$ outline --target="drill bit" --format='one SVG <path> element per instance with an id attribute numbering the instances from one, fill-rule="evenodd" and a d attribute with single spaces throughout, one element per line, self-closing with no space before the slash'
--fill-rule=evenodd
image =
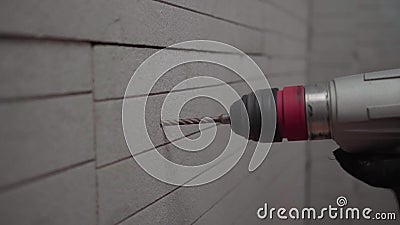
<path id="1" fill-rule="evenodd" d="M 222 115 L 213 117 L 192 118 L 181 119 L 177 120 L 167 120 L 161 121 L 160 126 L 166 126 L 183 125 L 187 125 L 198 124 L 202 121 L 204 123 L 213 123 L 213 122 L 221 124 L 230 124 L 230 119 L 229 115 L 223 114 Z"/>

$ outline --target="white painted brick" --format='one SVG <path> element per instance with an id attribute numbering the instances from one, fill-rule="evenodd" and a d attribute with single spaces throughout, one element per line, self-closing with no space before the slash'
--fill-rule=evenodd
<path id="1" fill-rule="evenodd" d="M 318 0 L 316 1 L 312 1 L 313 3 L 313 12 L 317 14 L 336 14 L 351 13 L 355 12 L 357 5 L 355 0 L 338 0 L 334 1 L 328 0 Z"/>
<path id="2" fill-rule="evenodd" d="M 244 156 L 232 170 L 216 181 L 202 186 L 189 188 L 181 188 L 172 193 L 154 204 L 128 219 L 122 224 L 135 224 L 139 223 L 144 224 L 150 224 L 154 221 L 158 221 L 163 224 L 185 224 L 192 223 L 197 218 L 204 213 L 219 200 L 224 198 L 227 194 L 243 182 L 246 182 L 246 177 L 249 176 L 248 167 L 248 162 L 253 151 L 247 150 Z M 258 180 L 269 176 L 264 173 L 270 172 L 265 168 L 269 168 L 268 163 L 273 161 L 274 165 L 279 164 L 279 161 L 275 161 L 272 156 L 270 162 L 268 158 L 258 170 L 251 175 L 254 176 L 261 176 L 256 178 Z M 247 193 L 240 192 L 240 195 L 246 195 Z M 273 154 L 279 154 L 278 150 Z M 285 156 L 280 159 L 285 160 Z M 271 172 L 275 173 L 276 171 Z"/>
<path id="3" fill-rule="evenodd" d="M 96 192 L 94 163 L 89 163 L 43 179 L 34 181 L 28 184 L 0 193 L 0 223 L 5 224 L 18 224 L 22 225 L 35 224 L 45 224 L 49 225 L 58 224 L 72 225 L 81 224 L 96 224 Z"/>
<path id="4" fill-rule="evenodd" d="M 280 8 L 270 4 L 257 1 L 225 0 L 221 1 L 209 0 L 199 2 L 193 0 L 189 1 L 177 0 L 167 0 L 167 1 L 180 6 L 205 13 L 218 17 L 243 24 L 260 29 L 271 28 L 278 31 L 281 31 L 291 36 L 304 38 L 302 31 L 299 33 L 297 28 L 289 23 L 297 24 L 296 18 L 285 12 L 286 8 L 291 8 L 288 13 L 292 13 L 295 15 L 300 15 L 300 17 L 305 18 L 305 16 L 307 7 L 304 1 L 297 1 L 289 0 L 290 2 L 286 1 Z M 269 11 L 274 11 L 274 16 L 269 16 Z M 285 26 L 277 26 L 276 20 Z M 273 19 L 275 15 L 279 15 L 279 19 L 277 18 Z M 302 27 L 305 27 L 304 20 Z M 275 3 L 279 5 L 281 3 Z M 296 7 L 296 10 L 292 9 Z"/>
<path id="5" fill-rule="evenodd" d="M 128 149 L 123 135 L 121 116 L 122 110 L 122 103 L 121 99 L 116 101 L 96 103 L 96 116 L 97 120 L 96 127 L 96 140 L 97 160 L 98 166 L 101 166 L 123 158 L 129 157 L 131 154 Z M 165 96 L 152 96 L 149 100 L 150 107 L 146 113 L 149 118 L 146 120 L 148 134 L 152 141 L 154 146 L 158 146 L 165 143 L 169 142 L 165 137 L 164 133 L 159 124 L 160 122 L 160 115 L 161 105 Z M 210 115 L 218 115 L 224 112 L 218 108 L 210 107 L 203 107 L 203 110 L 200 109 L 201 105 L 184 110 L 181 114 L 182 118 Z M 137 140 L 136 150 L 150 150 L 143 144 L 143 140 Z M 189 134 L 195 132 L 197 127 L 189 126 L 182 131 L 186 134 Z"/>
<path id="6" fill-rule="evenodd" d="M 278 59 L 269 59 L 265 57 L 253 57 L 253 58 L 263 71 L 271 87 L 276 88 L 274 87 L 280 88 L 286 86 L 304 84 L 306 79 L 306 64 L 305 60 L 277 58 Z"/>
<path id="7" fill-rule="evenodd" d="M 316 53 L 321 55 L 322 58 L 325 55 L 332 54 L 339 55 L 346 54 L 346 55 L 354 53 L 356 41 L 354 37 L 338 37 L 320 36 L 316 35 L 313 39 L 311 50 L 314 55 Z"/>
<path id="8" fill-rule="evenodd" d="M 398 43 L 400 39 L 400 26 L 394 27 L 396 26 L 391 26 L 393 27 L 379 27 L 359 29 L 358 36 L 358 40 L 360 44 L 367 45 L 372 45 L 376 43 L 383 43 L 388 42 L 393 43 L 393 45 L 397 47 L 396 43 Z"/>
<path id="9" fill-rule="evenodd" d="M 270 1 L 280 6 L 287 11 L 296 16 L 300 18 L 305 20 L 307 18 L 308 14 L 308 4 L 307 0 L 265 0 L 266 2 Z"/>
<path id="10" fill-rule="evenodd" d="M 348 66 L 344 67 L 328 67 L 324 66 L 320 67 L 315 66 L 310 69 L 310 73 L 308 77 L 307 77 L 310 82 L 315 83 L 323 82 L 327 82 L 337 77 L 348 75 L 350 75 L 358 73 L 357 69 L 356 71 L 356 66 L 352 65 L 349 64 Z"/>
<path id="11" fill-rule="evenodd" d="M 158 198 L 175 188 L 176 186 L 168 185 L 154 178 L 148 174 L 131 158 L 116 164 L 101 169 L 97 171 L 98 176 L 99 216 L 99 224 L 115 224 L 126 217 L 156 200 Z"/>
<path id="12" fill-rule="evenodd" d="M 176 147 L 172 145 L 168 145 L 164 148 L 160 149 L 161 154 L 166 158 L 173 162 L 183 165 L 199 165 L 207 163 L 213 160 L 218 157 L 222 153 L 226 146 L 229 140 L 231 130 L 229 126 L 225 125 L 218 126 L 218 130 L 214 140 L 211 144 L 204 149 L 200 151 L 195 153 L 181 150 L 181 149 Z M 190 128 L 185 128 L 194 130 L 194 125 Z M 212 131 L 207 130 L 203 133 L 208 133 Z M 191 137 L 197 137 L 200 135 L 194 135 Z"/>
<path id="13" fill-rule="evenodd" d="M 119 97 L 123 97 L 126 88 L 130 79 L 135 71 L 143 61 L 157 51 L 156 49 L 120 47 L 110 46 L 95 46 L 93 54 L 94 56 L 94 94 L 96 99 L 102 99 Z"/>
<path id="14" fill-rule="evenodd" d="M 180 188 L 141 211 L 126 220 L 121 224 L 152 224 L 156 221 L 161 224 L 190 224 L 207 209 L 227 192 L 242 181 L 244 177 L 248 175 L 248 162 L 251 151 L 247 151 L 241 161 L 229 172 L 217 180 L 213 182 L 201 186 Z"/>
<path id="15" fill-rule="evenodd" d="M 125 158 L 131 155 L 125 141 L 122 129 L 122 100 L 117 100 L 115 101 L 110 101 L 98 103 L 95 103 L 96 136 L 96 155 L 97 165 L 100 166 L 111 162 L 120 159 Z"/>
<path id="16" fill-rule="evenodd" d="M 304 221 L 300 220 L 281 220 L 277 218 L 276 213 L 272 219 L 268 219 L 262 220 L 257 217 L 257 211 L 259 208 L 264 206 L 264 203 L 268 203 L 269 210 L 272 207 L 278 208 L 279 207 L 284 207 L 288 209 L 295 207 L 301 209 L 304 205 L 304 174 L 298 172 L 304 170 L 304 165 L 296 164 L 289 164 L 287 170 L 282 171 L 273 182 L 264 181 L 263 183 L 254 184 L 262 187 L 262 189 L 257 191 L 259 192 L 248 206 L 244 206 L 243 212 L 236 216 L 232 224 L 238 225 L 241 224 L 264 224 L 266 223 L 275 225 L 288 224 L 304 224 Z"/>
<path id="17" fill-rule="evenodd" d="M 356 49 L 353 49 L 353 51 L 339 52 L 331 54 L 324 54 L 321 52 L 316 52 L 310 55 L 310 63 L 318 62 L 337 63 L 343 63 L 356 62 L 358 56 L 357 53 Z"/>
<path id="18" fill-rule="evenodd" d="M 305 56 L 306 54 L 306 42 L 299 41 L 297 40 L 292 40 L 287 38 L 281 37 L 283 36 L 279 34 L 267 33 L 264 35 L 265 39 L 264 51 L 267 55 L 290 56 Z"/>
<path id="19" fill-rule="evenodd" d="M 90 48 L 90 44 L 81 44 L 62 42 L 40 41 L 36 41 L 5 39 L 0 39 L 0 72 L 2 75 L 0 78 L 0 98 L 9 98 L 33 96 L 53 94 L 61 94 L 75 92 L 88 91 L 91 89 Z"/>
<path id="20" fill-rule="evenodd" d="M 359 10 L 357 15 L 357 19 L 361 28 L 367 25 L 371 25 L 388 24 L 399 24 L 398 17 L 398 12 L 400 9 L 400 7 L 391 7 L 383 9 L 375 8 L 368 10 L 362 9 L 364 10 Z"/>
<path id="21" fill-rule="evenodd" d="M 155 179 L 148 174 L 131 158 L 103 168 L 98 171 L 99 189 L 99 198 L 100 224 L 106 224 L 115 223 L 127 217 L 131 214 L 152 203 L 158 198 L 173 190 L 176 186 L 168 185 Z M 170 144 L 163 147 L 159 148 L 160 153 L 173 162 L 188 165 L 207 163 L 206 159 L 220 153 L 220 149 L 223 149 L 224 142 L 219 134 L 216 138 L 217 145 L 213 144 L 200 152 L 200 156 L 189 153 L 177 153 L 178 149 Z M 226 130 L 222 132 L 223 136 L 230 133 Z"/>
<path id="22" fill-rule="evenodd" d="M 284 34 L 288 35 L 297 40 L 302 41 L 306 41 L 307 31 L 307 24 L 303 21 L 301 21 L 295 18 L 280 10 L 275 5 L 269 5 L 269 7 L 266 7 L 265 13 L 266 15 L 266 21 L 265 23 L 266 29 L 269 29 L 273 31 L 278 31 Z"/>
<path id="23" fill-rule="evenodd" d="M 355 34 L 357 30 L 356 27 L 356 23 L 357 23 L 356 19 L 351 18 L 347 17 L 321 17 L 313 20 L 313 31 L 316 35 L 321 33 L 327 35 L 333 35 L 331 36 L 338 35 L 348 35 L 350 36 Z"/>
<path id="24" fill-rule="evenodd" d="M 387 12 L 399 10 L 400 8 L 400 4 L 398 1 L 394 0 L 383 0 L 379 1 L 369 0 L 358 0 L 358 5 L 360 13 L 366 13 L 383 11 Z"/>
<path id="25" fill-rule="evenodd" d="M 140 209 L 151 203 L 172 189 L 171 186 L 159 182 L 147 174 L 130 159 L 129 159 L 104 167 L 99 170 L 100 224 L 105 224 L 114 223 L 119 221 Z M 112 161 L 115 155 L 105 155 L 112 151 L 118 150 L 123 141 L 121 135 L 114 135 L 118 132 L 123 132 L 118 128 L 114 128 L 120 126 L 119 118 L 115 119 L 120 113 L 120 101 L 107 101 L 96 103 L 96 114 L 103 112 L 102 118 L 96 126 L 98 139 L 96 144 L 97 148 L 97 159 L 103 163 Z M 198 164 L 216 156 L 223 148 L 229 134 L 229 127 L 222 126 L 218 133 L 214 143 L 199 153 L 199 155 L 190 153 L 178 152 L 178 149 L 170 144 L 160 148 L 159 151 L 167 158 L 177 163 L 193 165 L 194 163 Z M 181 113 L 182 117 L 190 116 L 209 115 L 214 115 L 221 112 L 219 108 L 215 107 L 209 107 L 204 103 L 198 102 L 188 106 L 188 110 Z M 150 110 L 149 130 L 151 138 L 158 144 L 166 141 L 159 126 L 159 119 L 154 119 L 157 115 L 159 111 L 159 106 L 154 104 L 154 110 Z M 107 143 L 100 141 L 102 139 L 107 137 L 109 142 L 110 138 L 120 136 L 120 139 Z M 155 100 L 157 104 L 164 96 L 152 96 Z M 141 149 L 141 140 L 138 140 L 136 148 Z M 230 185 L 221 185 L 220 189 L 223 191 Z M 241 168 L 247 173 L 248 161 L 247 159 L 245 168 Z M 182 194 L 177 198 L 187 198 L 187 194 Z M 124 154 L 130 154 L 124 146 Z M 109 117 L 111 121 L 102 124 Z M 110 135 L 106 136 L 106 132 L 110 132 Z M 217 197 L 221 191 L 215 194 Z M 206 203 L 201 207 L 207 207 Z M 203 186 L 199 186 L 200 191 Z M 100 132 L 99 129 L 105 129 Z"/>
<path id="26" fill-rule="evenodd" d="M 138 66 L 156 51 L 152 49 L 131 48 L 127 47 L 103 46 L 96 46 L 94 50 L 95 80 L 94 85 L 95 99 L 122 98 L 129 81 L 133 75 Z M 176 85 L 180 82 L 186 79 L 198 76 L 209 76 L 223 80 L 225 82 L 238 81 L 240 77 L 227 68 L 209 63 L 188 63 L 179 66 L 165 73 L 152 90 L 151 93 L 170 91 Z M 193 56 L 216 57 L 215 53 L 211 53 L 190 51 L 180 51 L 170 50 L 175 54 L 182 56 L 186 54 Z M 229 54 L 218 54 L 217 57 L 229 58 L 240 61 L 240 56 Z M 145 88 L 140 89 L 138 88 L 131 92 L 131 95 L 139 95 L 148 94 Z M 135 82 L 141 82 L 146 83 L 153 82 L 149 79 L 140 79 L 136 78 Z"/>
<path id="27" fill-rule="evenodd" d="M 130 153 L 125 143 L 122 128 L 122 100 L 118 100 L 114 101 L 96 102 L 96 145 L 97 159 L 98 167 L 126 157 L 129 157 Z M 154 146 L 157 146 L 168 142 L 159 124 L 160 122 L 160 114 L 165 95 L 156 95 L 148 97 L 148 104 L 146 112 L 146 120 L 148 135 L 150 136 Z M 204 103 L 192 104 L 181 112 L 181 118 L 192 117 L 200 117 L 214 115 L 219 115 L 225 112 L 219 107 L 217 107 L 209 102 L 202 102 Z M 244 83 L 232 84 L 232 87 L 236 89 L 240 95 L 250 92 L 246 87 Z M 140 150 L 149 150 L 143 143 L 143 140 L 137 140 L 137 144 L 135 147 Z M 194 132 L 196 127 L 190 127 L 183 133 L 188 134 Z M 130 98 L 129 101 L 134 102 L 138 102 L 145 97 L 139 97 L 137 98 Z M 213 87 L 204 89 L 209 92 L 220 89 L 219 87 Z M 184 93 L 178 92 L 171 95 L 178 97 Z"/>
<path id="28" fill-rule="evenodd" d="M 299 72 L 297 73 L 293 73 L 283 74 L 280 76 L 274 76 L 269 78 L 269 80 L 271 87 L 276 87 L 281 89 L 282 88 L 286 86 L 300 85 L 304 85 L 305 84 L 307 80 L 305 74 L 305 72 L 301 73 Z"/>
<path id="29" fill-rule="evenodd" d="M 306 63 L 304 59 L 282 59 L 276 58 L 278 59 L 273 59 L 269 61 L 268 68 L 269 68 L 267 74 L 269 73 L 273 74 L 277 73 L 277 74 L 281 73 L 294 72 L 298 72 L 305 71 L 306 67 Z"/>
<path id="30" fill-rule="evenodd" d="M 271 87 L 280 87 L 284 86 L 304 84 L 306 76 L 306 64 L 305 60 L 297 59 L 293 59 L 277 58 L 269 59 L 265 57 L 253 57 L 253 58 L 263 71 Z"/>
<path id="31" fill-rule="evenodd" d="M 400 6 L 400 3 L 396 0 L 383 0 L 379 1 L 371 0 L 357 0 L 358 5 L 361 7 L 366 6 L 370 6 L 374 7 L 378 6 L 382 7 L 387 6 L 391 7 L 396 6 Z"/>
<path id="32" fill-rule="evenodd" d="M 357 49 L 360 61 L 359 64 L 360 70 L 363 72 L 382 70 L 394 68 L 398 68 L 400 64 L 400 60 L 398 56 L 400 48 L 396 46 L 392 46 L 388 45 L 389 46 L 359 46 Z"/>
<path id="33" fill-rule="evenodd" d="M 304 205 L 304 196 L 301 194 L 304 190 L 304 180 L 305 164 L 304 145 L 299 148 L 299 144 L 286 143 L 272 145 L 271 153 L 261 167 L 255 171 L 255 175 L 250 176 L 238 186 L 235 190 L 230 193 L 199 219 L 195 224 L 234 224 L 235 222 L 238 224 L 251 223 L 257 219 L 255 211 L 267 201 L 270 207 L 274 207 L 271 203 L 281 207 L 282 206 L 291 207 Z"/>
<path id="34" fill-rule="evenodd" d="M 358 65 L 351 61 L 349 62 L 312 62 L 309 64 L 312 68 L 317 69 L 328 69 L 343 68 L 347 68 L 353 71 L 351 68 L 354 68 Z"/>
<path id="35" fill-rule="evenodd" d="M 309 200 L 309 205 L 318 208 L 325 207 L 330 204 L 335 205 L 337 197 L 344 196 L 348 199 L 349 203 L 354 206 L 354 202 L 351 200 L 355 193 L 353 179 L 344 171 L 340 167 L 336 160 L 332 160 L 334 157 L 332 152 L 338 147 L 334 142 L 330 141 L 309 142 L 309 150 L 311 155 L 309 192 L 310 199 Z M 333 221 L 325 217 L 324 221 Z M 342 221 L 338 223 L 333 224 L 341 224 L 347 221 Z"/>
<path id="36" fill-rule="evenodd" d="M 233 45 L 247 52 L 258 52 L 262 46 L 261 32 L 231 23 L 175 7 L 162 3 L 149 0 L 124 0 L 117 2 L 112 2 L 105 0 L 86 0 L 84 5 L 80 0 L 67 1 L 51 0 L 36 2 L 26 1 L 6 1 L 0 9 L 0 33 L 5 33 L 41 36 L 48 36 L 99 41 L 162 46 L 168 46 L 177 42 L 195 39 L 208 39 L 220 41 Z M 29 14 L 29 21 L 25 18 Z"/>
<path id="37" fill-rule="evenodd" d="M 253 56 L 251 57 L 254 62 L 255 62 L 262 71 L 267 78 L 269 77 L 267 75 L 269 67 L 268 69 L 270 59 L 268 57 L 262 56 Z"/>
<path id="38" fill-rule="evenodd" d="M 252 1 L 230 0 L 205 0 L 201 1 L 191 0 L 168 0 L 165 2 L 169 2 L 190 9 L 194 10 L 228 20 L 236 22 L 242 24 L 260 29 L 264 29 L 264 9 L 267 5 L 257 1 Z"/>
<path id="39" fill-rule="evenodd" d="M 100 224 L 108 224 L 117 222 L 145 207 L 164 195 L 173 190 L 177 186 L 168 185 L 157 180 L 148 174 L 131 158 L 103 168 L 98 171 L 99 185 L 99 194 Z M 180 150 L 170 144 L 159 148 L 158 151 L 168 159 L 176 163 L 189 165 L 206 163 L 205 160 L 220 153 L 220 149 L 224 149 L 224 141 L 222 138 L 228 139 L 228 137 L 222 137 L 230 134 L 226 126 L 221 135 L 217 135 L 215 141 L 217 144 L 212 144 L 205 149 L 195 155 L 192 153 L 179 153 Z"/>
<path id="40" fill-rule="evenodd" d="M 334 157 L 332 152 L 339 147 L 333 140 L 319 140 L 321 141 L 311 142 L 309 144 L 309 149 L 327 149 L 325 150 L 318 151 L 316 150 L 311 150 L 312 155 L 311 153 L 310 158 L 313 161 L 322 161 L 326 162 L 326 159 L 328 158 Z"/>
<path id="41" fill-rule="evenodd" d="M 91 100 L 91 95 L 74 96 L 25 102 L 19 102 L 0 104 L 0 118 L 1 122 L 0 133 L 2 148 L 0 155 L 0 171 L 6 171 L 1 173 L 0 185 L 5 185 L 53 171 L 65 167 L 93 158 L 93 120 Z"/>

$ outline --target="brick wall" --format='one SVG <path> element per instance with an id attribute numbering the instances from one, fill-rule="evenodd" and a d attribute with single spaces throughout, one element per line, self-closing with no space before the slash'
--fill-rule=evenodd
<path id="1" fill-rule="evenodd" d="M 23 0 L 19 1 L 3 1 L 0 6 L 0 135 L 2 146 L 0 154 L 0 220 L 2 224 L 220 224 L 261 223 L 255 217 L 255 210 L 265 202 L 281 206 L 303 206 L 305 202 L 305 187 L 306 143 L 284 143 L 274 145 L 266 162 L 255 173 L 248 173 L 247 169 L 251 154 L 250 149 L 234 169 L 216 182 L 193 188 L 178 187 L 165 184 L 146 174 L 132 158 L 124 141 L 121 122 L 121 107 L 124 90 L 134 70 L 152 53 L 170 44 L 193 39 L 210 39 L 228 43 L 248 53 L 267 74 L 272 86 L 297 84 L 306 82 L 306 54 L 308 39 L 308 0 L 267 0 L 263 1 L 219 0 L 192 1 L 174 0 L 128 0 L 112 1 L 98 0 L 72 1 L 50 0 L 38 1 Z M 216 140 L 200 155 L 193 158 L 186 154 L 173 154 L 179 151 L 164 136 L 158 125 L 160 105 L 165 96 L 165 92 L 184 79 L 200 75 L 214 75 L 228 82 L 237 78 L 232 72 L 214 65 L 202 64 L 188 64 L 169 71 L 150 97 L 148 128 L 152 138 L 163 155 L 177 162 L 194 163 L 215 157 L 226 141 L 230 129 L 221 126 Z M 184 107 L 183 115 L 202 115 L 224 112 L 215 102 L 199 99 Z M 239 82 L 232 86 L 240 93 L 247 93 L 246 85 Z M 131 99 L 144 98 L 139 94 Z"/>
<path id="2" fill-rule="evenodd" d="M 400 22 L 399 18 L 400 8 L 400 2 L 391 0 L 374 1 L 370 0 L 315 0 L 311 1 L 310 19 L 312 24 L 310 38 L 310 52 L 308 82 L 312 83 L 319 82 L 324 82 L 339 76 L 348 75 L 379 70 L 398 68 L 400 64 L 400 53 L 398 44 L 400 40 Z M 308 190 L 307 205 L 316 206 L 326 206 L 327 202 L 334 202 L 337 197 L 343 195 L 347 197 L 349 204 L 356 206 L 366 206 L 383 211 L 397 211 L 396 199 L 390 191 L 371 187 L 354 179 L 341 169 L 333 158 L 332 150 L 338 148 L 331 140 L 308 143 L 308 150 L 310 157 L 310 165 L 307 170 Z M 343 224 L 345 221 L 337 221 L 336 224 Z M 350 224 L 358 224 L 353 221 L 346 221 Z M 383 224 L 392 224 L 384 220 Z"/>

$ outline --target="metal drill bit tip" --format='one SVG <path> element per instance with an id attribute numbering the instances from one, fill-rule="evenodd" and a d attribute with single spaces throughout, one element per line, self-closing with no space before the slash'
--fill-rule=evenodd
<path id="1" fill-rule="evenodd" d="M 229 115 L 223 114 L 222 115 L 213 117 L 192 118 L 181 119 L 177 120 L 167 120 L 161 121 L 160 126 L 169 126 L 182 125 L 186 125 L 199 124 L 200 122 L 207 123 L 213 123 L 213 122 L 221 124 L 230 124 L 230 119 Z"/>

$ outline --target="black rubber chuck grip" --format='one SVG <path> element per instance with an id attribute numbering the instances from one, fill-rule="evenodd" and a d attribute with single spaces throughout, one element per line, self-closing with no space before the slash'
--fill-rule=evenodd
<path id="1" fill-rule="evenodd" d="M 267 142 L 278 142 L 282 141 L 278 131 L 276 115 L 276 98 L 278 90 L 276 87 L 271 89 L 259 90 L 243 96 L 240 100 L 235 102 L 230 108 L 231 126 L 233 131 L 239 135 L 254 141 Z M 261 108 L 265 117 L 261 118 Z M 247 121 L 245 113 L 249 116 L 249 121 Z M 261 129 L 263 126 L 263 135 L 261 138 Z M 257 101 L 257 97 L 258 99 L 260 102 Z"/>

